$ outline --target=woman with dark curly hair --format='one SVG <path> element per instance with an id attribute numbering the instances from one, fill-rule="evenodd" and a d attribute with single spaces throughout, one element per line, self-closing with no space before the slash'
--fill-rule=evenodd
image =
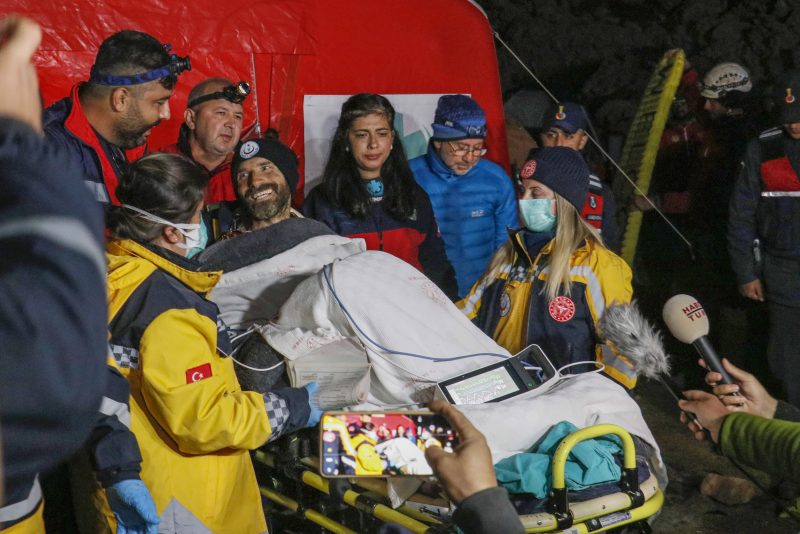
<path id="1" fill-rule="evenodd" d="M 402 144 L 393 127 L 395 111 L 388 99 L 378 94 L 361 93 L 350 97 L 343 105 L 321 184 L 310 192 L 302 208 L 304 215 L 324 222 L 335 232 L 348 237 L 365 239 L 367 249 L 384 251 L 402 259 L 418 268 L 452 298 L 457 294 L 454 272 L 446 256 L 443 244 L 428 196 L 416 183 L 409 167 Z"/>

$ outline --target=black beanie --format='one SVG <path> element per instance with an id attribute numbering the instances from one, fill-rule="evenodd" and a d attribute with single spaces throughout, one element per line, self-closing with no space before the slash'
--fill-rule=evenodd
<path id="1" fill-rule="evenodd" d="M 531 179 L 542 183 L 573 205 L 580 214 L 582 210 L 588 193 L 590 170 L 580 153 L 572 148 L 564 147 L 545 147 L 532 152 L 529 159 L 522 167 L 519 174 L 521 179 Z"/>
<path id="2" fill-rule="evenodd" d="M 256 157 L 264 158 L 272 162 L 281 171 L 285 178 L 291 193 L 293 195 L 299 182 L 298 165 L 298 158 L 290 148 L 278 140 L 272 139 L 257 138 L 240 142 L 235 150 L 231 165 L 231 176 L 235 190 L 237 190 L 237 175 L 239 166 L 244 161 Z"/>

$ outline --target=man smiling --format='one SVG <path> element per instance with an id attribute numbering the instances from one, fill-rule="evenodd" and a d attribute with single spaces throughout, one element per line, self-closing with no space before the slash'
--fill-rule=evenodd
<path id="1" fill-rule="evenodd" d="M 297 157 L 289 147 L 274 139 L 253 139 L 240 144 L 234 154 L 231 166 L 232 184 L 241 206 L 237 213 L 233 229 L 222 237 L 225 238 L 266 227 L 291 217 L 302 216 L 291 208 L 291 197 L 298 183 Z"/>
<path id="2" fill-rule="evenodd" d="M 55 103 L 43 113 L 43 127 L 47 138 L 66 148 L 83 167 L 84 180 L 98 202 L 105 204 L 119 204 L 115 192 L 120 177 L 129 163 L 145 154 L 147 138 L 153 127 L 170 118 L 169 101 L 179 74 L 190 69 L 189 60 L 170 53 L 168 47 L 146 33 L 124 29 L 107 38 L 100 46 L 88 82 L 74 85 L 70 96 Z"/>

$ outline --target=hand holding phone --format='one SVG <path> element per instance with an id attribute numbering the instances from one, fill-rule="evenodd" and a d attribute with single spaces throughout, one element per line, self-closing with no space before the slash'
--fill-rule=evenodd
<path id="1" fill-rule="evenodd" d="M 441 449 L 430 448 L 425 451 L 425 456 L 448 496 L 454 503 L 459 504 L 465 499 L 480 491 L 497 486 L 490 450 L 483 434 L 474 427 L 461 412 L 451 405 L 443 401 L 434 401 L 430 406 L 431 411 L 446 417 L 459 437 L 459 444 L 452 453 Z"/>
<path id="2" fill-rule="evenodd" d="M 397 412 L 327 412 L 322 416 L 320 449 L 321 453 L 321 474 L 327 477 L 348 477 L 429 476 L 434 473 L 424 456 L 427 449 L 438 448 L 452 452 L 458 445 L 458 437 L 444 416 L 427 411 L 401 411 Z"/>
<path id="3" fill-rule="evenodd" d="M 36 71 L 30 60 L 41 42 L 41 30 L 35 22 L 19 16 L 12 15 L 0 20 L 0 116 L 12 117 L 28 124 L 38 132 L 42 132 L 41 117 L 41 102 Z"/>

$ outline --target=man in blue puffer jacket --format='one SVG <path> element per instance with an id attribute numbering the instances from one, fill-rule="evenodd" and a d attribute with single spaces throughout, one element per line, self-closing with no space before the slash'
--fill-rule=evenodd
<path id="1" fill-rule="evenodd" d="M 410 165 L 417 181 L 429 196 L 445 245 L 447 257 L 456 271 L 459 296 L 464 296 L 483 272 L 494 251 L 508 239 L 506 228 L 519 226 L 514 189 L 511 179 L 499 165 L 481 158 L 485 154 L 486 120 L 484 110 L 471 98 L 464 95 L 445 95 L 439 98 L 432 127 L 433 133 L 427 154 L 411 160 Z"/>

